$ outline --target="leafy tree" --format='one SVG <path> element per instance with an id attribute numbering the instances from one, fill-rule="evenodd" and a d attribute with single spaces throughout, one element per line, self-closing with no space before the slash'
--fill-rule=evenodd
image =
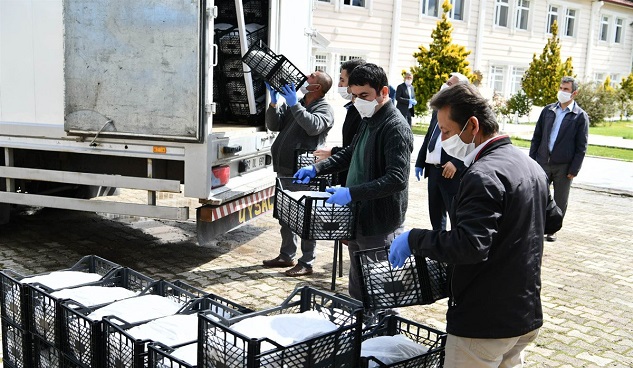
<path id="1" fill-rule="evenodd" d="M 590 126 L 596 126 L 605 121 L 617 108 L 615 96 L 614 92 L 610 92 L 599 82 L 591 82 L 587 83 L 579 83 L 578 93 L 574 100 L 587 112 L 590 122 Z"/>
<path id="2" fill-rule="evenodd" d="M 623 78 L 617 91 L 617 99 L 619 107 L 620 113 L 620 120 L 623 120 L 624 116 L 629 117 L 627 116 L 633 115 L 633 72 L 627 76 L 628 77 Z"/>
<path id="3" fill-rule="evenodd" d="M 548 40 L 541 54 L 537 57 L 536 53 L 534 53 L 532 62 L 522 79 L 522 87 L 526 94 L 532 101 L 534 105 L 540 106 L 544 106 L 557 100 L 556 96 L 562 77 L 567 76 L 573 76 L 573 72 L 572 57 L 567 58 L 565 62 L 561 62 L 560 51 L 560 40 L 558 36 L 558 29 L 555 21 L 551 26 L 552 35 Z"/>
<path id="4" fill-rule="evenodd" d="M 448 78 L 451 72 L 460 72 L 471 79 L 471 73 L 469 63 L 466 59 L 470 52 L 463 46 L 452 43 L 452 32 L 453 28 L 451 23 L 448 19 L 447 15 L 452 7 L 448 0 L 445 0 L 442 6 L 443 10 L 441 20 L 437 22 L 437 26 L 432 32 L 432 41 L 428 48 L 423 45 L 418 46 L 419 51 L 413 54 L 417 61 L 418 65 L 411 68 L 414 79 L 413 83 L 416 91 L 416 98 L 418 103 L 415 107 L 417 113 L 423 113 L 428 109 L 427 104 L 431 97 L 439 90 L 441 86 Z"/>
<path id="5" fill-rule="evenodd" d="M 516 114 L 520 119 L 520 117 L 529 115 L 532 107 L 532 102 L 522 89 L 509 98 L 506 103 L 507 109 L 509 113 L 513 115 Z"/>

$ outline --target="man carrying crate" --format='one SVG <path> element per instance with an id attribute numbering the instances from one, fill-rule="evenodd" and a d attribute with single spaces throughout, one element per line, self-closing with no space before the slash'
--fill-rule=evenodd
<path id="1" fill-rule="evenodd" d="M 357 275 L 359 266 L 354 254 L 358 250 L 377 249 L 384 250 L 401 231 L 408 203 L 408 180 L 410 168 L 410 157 L 413 150 L 413 135 L 407 122 L 394 105 L 389 97 L 388 79 L 383 69 L 375 64 L 368 63 L 356 67 L 349 77 L 349 87 L 353 97 L 354 105 L 363 119 L 359 130 L 352 143 L 327 159 L 301 169 L 295 174 L 295 178 L 307 182 L 318 174 L 328 174 L 348 170 L 346 186 L 327 188 L 332 195 L 326 203 L 346 205 L 353 201 L 357 203 L 359 209 L 357 214 L 355 239 L 348 241 L 348 247 L 350 258 L 349 283 L 349 293 L 354 299 L 362 300 L 361 283 Z"/>
<path id="2" fill-rule="evenodd" d="M 522 365 L 522 350 L 536 338 L 543 321 L 540 293 L 541 286 L 540 273 L 543 250 L 543 234 L 558 230 L 562 223 L 562 215 L 549 194 L 547 177 L 541 167 L 513 145 L 507 135 L 499 135 L 494 113 L 488 103 L 472 85 L 459 83 L 441 91 L 432 98 L 431 105 L 437 112 L 438 121 L 442 134 L 442 148 L 450 155 L 463 161 L 468 167 L 462 176 L 459 188 L 450 212 L 451 231 L 413 229 L 397 237 L 391 245 L 389 259 L 393 267 L 402 267 L 409 256 L 426 257 L 449 264 L 447 332 L 444 367 L 513 367 Z"/>
<path id="3" fill-rule="evenodd" d="M 274 169 L 278 177 L 290 177 L 295 172 L 294 152 L 298 149 L 309 151 L 314 151 L 318 145 L 324 144 L 328 133 L 334 123 L 334 110 L 323 98 L 332 86 L 332 78 L 324 72 L 316 71 L 307 76 L 307 86 L 301 86 L 305 96 L 298 101 L 294 84 L 289 84 L 281 87 L 282 92 L 278 93 L 267 84 L 271 99 L 270 105 L 266 112 L 266 125 L 269 130 L 279 132 L 271 148 Z M 285 275 L 294 277 L 313 274 L 312 265 L 315 259 L 316 240 L 301 240 L 301 247 L 302 255 L 296 264 L 294 260 L 297 250 L 298 236 L 287 226 L 281 225 L 280 233 L 282 238 L 282 242 L 279 255 L 272 259 L 263 261 L 264 267 L 292 267 L 285 271 Z M 278 103 L 278 94 L 284 97 L 286 103 Z"/>

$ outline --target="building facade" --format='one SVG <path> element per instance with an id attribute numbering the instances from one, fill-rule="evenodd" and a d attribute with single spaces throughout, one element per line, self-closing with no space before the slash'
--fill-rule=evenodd
<path id="1" fill-rule="evenodd" d="M 472 70 L 480 71 L 483 76 L 482 87 L 507 97 L 521 89 L 520 81 L 535 53 L 539 56 L 551 34 L 552 23 L 556 20 L 561 44 L 561 59 L 572 57 L 574 72 L 581 81 L 604 81 L 608 75 L 614 84 L 630 73 L 633 65 L 633 0 L 578 0 L 574 1 L 556 0 L 449 0 L 453 7 L 448 15 L 453 25 L 453 42 L 465 46 L 471 53 L 468 58 Z M 340 63 L 355 57 L 362 57 L 383 67 L 388 73 L 391 85 L 402 83 L 401 72 L 417 64 L 412 55 L 420 45 L 428 46 L 432 40 L 431 34 L 442 14 L 442 0 L 313 0 L 312 28 L 330 42 L 314 43 L 313 54 L 313 67 L 324 70 L 337 79 Z"/>

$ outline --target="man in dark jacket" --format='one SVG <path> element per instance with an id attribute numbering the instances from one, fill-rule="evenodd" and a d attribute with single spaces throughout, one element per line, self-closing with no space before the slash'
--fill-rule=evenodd
<path id="1" fill-rule="evenodd" d="M 556 231 L 562 223 L 562 215 L 549 194 L 547 178 L 541 167 L 511 144 L 508 136 L 498 134 L 498 124 L 486 99 L 471 84 L 458 84 L 437 93 L 431 100 L 431 106 L 438 111 L 438 120 L 442 131 L 443 147 L 449 154 L 464 161 L 468 168 L 463 175 L 451 214 L 452 229 L 448 231 L 413 229 L 396 238 L 391 246 L 389 259 L 394 267 L 401 267 L 410 255 L 438 260 L 449 264 L 446 356 L 444 367 L 513 367 L 521 364 L 521 351 L 535 339 L 543 322 L 543 316 L 540 295 L 541 286 L 540 273 L 543 250 L 543 235 L 545 231 Z"/>
<path id="2" fill-rule="evenodd" d="M 397 108 L 405 118 L 410 127 L 412 123 L 412 118 L 415 114 L 414 111 L 414 107 L 417 103 L 417 100 L 415 98 L 415 91 L 413 85 L 412 86 L 413 78 L 412 73 L 407 72 L 403 83 L 397 86 L 395 95 L 396 105 Z"/>
<path id="3" fill-rule="evenodd" d="M 317 162 L 325 159 L 336 153 L 351 144 L 354 137 L 358 131 L 360 126 L 361 118 L 352 101 L 352 95 L 349 91 L 349 77 L 351 73 L 357 66 L 365 64 L 366 60 L 358 58 L 346 61 L 341 66 L 338 87 L 338 91 L 342 98 L 350 101 L 344 105 L 347 110 L 342 129 L 342 147 L 325 148 L 314 151 L 314 155 Z M 347 170 L 337 173 L 335 184 L 345 186 L 347 174 Z"/>
<path id="4" fill-rule="evenodd" d="M 589 119 L 586 113 L 574 100 L 578 92 L 578 85 L 573 77 L 562 77 L 557 97 L 558 102 L 548 105 L 544 107 L 537 122 L 531 144 L 529 156 L 538 162 L 547 174 L 549 183 L 553 183 L 555 201 L 565 216 L 571 185 L 574 177 L 578 174 L 587 149 L 588 141 L 588 135 Z M 546 234 L 546 241 L 556 241 L 556 234 Z"/>
<path id="5" fill-rule="evenodd" d="M 355 251 L 378 248 L 383 250 L 402 229 L 408 202 L 408 178 L 410 170 L 410 156 L 413 149 L 413 136 L 409 126 L 390 101 L 388 94 L 388 81 L 384 70 L 377 65 L 368 63 L 355 68 L 349 78 L 349 86 L 354 98 L 354 104 L 362 118 L 361 127 L 352 144 L 326 160 L 299 170 L 294 176 L 299 179 L 308 180 L 318 174 L 326 174 L 349 170 L 345 187 L 326 189 L 334 195 L 328 199 L 329 203 L 345 205 L 353 201 L 359 206 L 355 238 L 347 243 L 350 257 L 349 290 L 351 296 L 360 300 L 362 296 L 360 282 L 357 276 L 358 265 L 354 256 Z"/>
<path id="6" fill-rule="evenodd" d="M 440 129 L 437 123 L 437 111 L 433 111 L 431 120 L 421 148 L 418 154 L 415 166 L 415 172 L 418 182 L 422 173 L 428 180 L 427 186 L 429 215 L 433 230 L 446 230 L 447 214 L 459 186 L 459 179 L 465 168 L 462 161 L 449 155 L 441 148 Z M 454 72 L 450 76 L 440 89 L 447 88 L 458 83 L 469 83 L 468 78 L 462 74 Z"/>
<path id="7" fill-rule="evenodd" d="M 266 110 L 266 125 L 269 130 L 279 132 L 271 148 L 274 169 L 279 177 L 291 177 L 295 170 L 295 154 L 296 150 L 313 151 L 319 145 L 324 144 L 328 133 L 334 122 L 334 113 L 332 108 L 323 98 L 332 86 L 332 80 L 330 76 L 323 72 L 316 71 L 308 76 L 307 85 L 302 88 L 305 94 L 303 99 L 298 102 L 294 84 L 283 86 L 281 94 L 285 99 L 285 103 L 277 103 L 278 93 L 269 87 L 271 99 L 270 107 Z M 293 267 L 285 271 L 286 276 L 301 276 L 313 274 L 312 266 L 315 258 L 316 240 L 301 240 L 301 246 L 302 256 L 295 265 L 294 259 L 297 249 L 298 236 L 287 227 L 281 224 L 281 231 L 282 242 L 279 255 L 272 259 L 263 261 L 264 267 Z"/>

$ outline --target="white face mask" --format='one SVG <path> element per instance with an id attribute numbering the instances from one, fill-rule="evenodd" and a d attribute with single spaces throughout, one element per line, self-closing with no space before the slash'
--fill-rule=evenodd
<path id="1" fill-rule="evenodd" d="M 338 92 L 341 96 L 343 98 L 347 100 L 352 100 L 352 94 L 348 92 L 348 87 L 338 87 Z"/>
<path id="2" fill-rule="evenodd" d="M 441 144 L 445 152 L 451 156 L 463 161 L 465 157 L 475 149 L 474 138 L 472 142 L 467 144 L 462 141 L 460 137 L 463 132 L 468 124 L 467 122 L 460 133 L 442 141 Z"/>
<path id="3" fill-rule="evenodd" d="M 308 90 L 307 87 L 311 85 L 319 85 L 317 84 L 309 84 L 307 81 L 300 87 L 300 91 L 305 95 L 309 93 L 310 92 L 314 92 Z"/>
<path id="4" fill-rule="evenodd" d="M 557 98 L 560 103 L 563 104 L 569 102 L 571 99 L 571 93 L 559 90 L 557 94 Z"/>
<path id="5" fill-rule="evenodd" d="M 371 117 L 375 113 L 375 109 L 378 104 L 378 103 L 375 99 L 371 101 L 364 100 L 360 98 L 357 97 L 354 102 L 354 105 L 358 111 L 362 119 L 363 118 L 367 118 Z"/>
<path id="6" fill-rule="evenodd" d="M 412 84 L 412 80 L 408 80 L 408 79 L 404 81 L 407 86 L 411 86 Z"/>

